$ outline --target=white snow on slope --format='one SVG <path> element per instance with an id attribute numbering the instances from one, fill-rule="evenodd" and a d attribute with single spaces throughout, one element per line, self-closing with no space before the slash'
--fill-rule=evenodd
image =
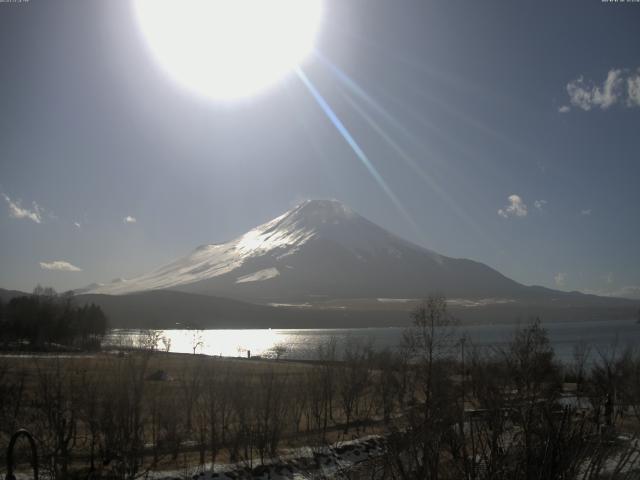
<path id="1" fill-rule="evenodd" d="M 344 247 L 363 262 L 383 251 L 399 259 L 407 248 L 414 249 L 418 248 L 430 254 L 437 261 L 440 256 L 434 252 L 415 246 L 368 221 L 340 202 L 333 200 L 308 200 L 282 215 L 262 225 L 227 243 L 201 246 L 190 254 L 151 272 L 128 280 L 124 282 L 107 284 L 88 289 L 85 293 L 114 294 L 123 294 L 147 290 L 168 289 L 214 278 L 234 271 L 242 266 L 250 259 L 267 256 L 278 260 L 298 252 L 305 243 L 318 236 Z M 250 274 L 244 272 L 237 278 L 236 283 L 263 281 L 281 274 L 276 268 L 272 267 Z"/>
<path id="2" fill-rule="evenodd" d="M 307 201 L 288 212 L 266 223 L 227 243 L 200 246 L 190 254 L 151 272 L 131 279 L 124 283 L 111 283 L 89 290 L 88 293 L 107 294 L 124 294 L 139 291 L 169 288 L 192 283 L 222 275 L 239 268 L 248 259 L 273 252 L 279 258 L 294 253 L 315 234 L 317 227 L 299 212 L 310 201 Z M 328 220 L 328 215 L 323 218 L 316 219 L 320 224 Z M 345 217 L 350 212 L 344 212 Z"/>
<path id="3" fill-rule="evenodd" d="M 235 283 L 244 283 L 251 282 L 262 281 L 274 278 L 280 274 L 277 268 L 269 268 L 260 270 L 252 274 L 242 276 L 237 279 Z"/>

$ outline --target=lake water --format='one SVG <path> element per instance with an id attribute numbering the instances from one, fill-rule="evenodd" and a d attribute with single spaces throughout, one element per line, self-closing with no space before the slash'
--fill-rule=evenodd
<path id="1" fill-rule="evenodd" d="M 253 329 L 231 330 L 157 330 L 158 349 L 164 350 L 169 343 L 171 352 L 196 353 L 234 357 L 246 357 L 249 351 L 253 356 L 275 357 L 276 346 L 281 352 L 281 358 L 294 359 L 313 359 L 317 357 L 318 347 L 336 338 L 338 353 L 352 341 L 370 343 L 377 349 L 395 349 L 401 344 L 404 328 L 384 328 L 334 329 Z M 632 320 L 553 323 L 544 324 L 558 359 L 566 362 L 571 361 L 574 347 L 579 342 L 587 342 L 594 352 L 640 346 L 640 325 Z M 480 325 L 456 327 L 454 337 L 460 337 L 465 333 L 472 344 L 482 347 L 498 347 L 509 342 L 520 324 Z M 134 330 L 115 330 L 105 339 L 108 345 L 138 346 L 148 334 Z"/>

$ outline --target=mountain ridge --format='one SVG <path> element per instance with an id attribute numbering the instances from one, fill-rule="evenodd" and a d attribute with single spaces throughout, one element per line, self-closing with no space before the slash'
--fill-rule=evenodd
<path id="1" fill-rule="evenodd" d="M 165 329 L 186 328 L 196 329 L 237 328 L 290 328 L 297 329 L 383 327 L 402 327 L 411 324 L 411 313 L 420 299 L 357 299 L 299 304 L 280 304 L 262 305 L 228 298 L 179 292 L 168 290 L 157 290 L 124 295 L 78 294 L 73 299 L 79 305 L 94 304 L 100 306 L 106 315 L 112 328 L 161 328 Z M 522 301 L 497 301 L 490 299 L 475 302 L 452 298 L 448 300 L 448 311 L 463 324 L 510 323 L 528 318 L 539 317 L 545 322 L 560 322 L 634 319 L 640 306 L 637 301 L 582 295 L 577 297 L 572 297 L 573 305 L 550 300 L 530 302 Z M 26 292 L 4 290 L 0 288 L 0 297 L 4 303 L 17 296 L 29 296 Z"/>
<path id="2" fill-rule="evenodd" d="M 128 280 L 82 289 L 78 293 L 119 295 L 158 290 L 171 290 L 189 293 L 233 298 L 254 303 L 299 302 L 357 298 L 421 298 L 429 292 L 440 292 L 450 298 L 504 298 L 530 301 L 554 298 L 563 299 L 586 298 L 578 294 L 558 291 L 536 286 L 526 286 L 509 278 L 487 265 L 470 259 L 449 257 L 404 239 L 370 221 L 337 200 L 307 200 L 281 215 L 256 227 L 228 242 L 200 245 L 188 254 L 147 273 Z"/>

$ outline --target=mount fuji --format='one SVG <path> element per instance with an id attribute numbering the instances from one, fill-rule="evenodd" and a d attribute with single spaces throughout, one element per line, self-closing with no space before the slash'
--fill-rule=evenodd
<path id="1" fill-rule="evenodd" d="M 540 287 L 530 287 L 517 283 L 484 264 L 466 259 L 451 258 L 406 241 L 361 216 L 347 206 L 335 200 L 308 200 L 280 216 L 251 230 L 230 242 L 200 246 L 189 254 L 151 272 L 135 278 L 87 288 L 82 293 L 119 295 L 154 290 L 168 290 L 205 295 L 223 296 L 259 303 L 282 302 L 314 302 L 335 299 L 411 299 L 420 298 L 431 292 L 440 292 L 451 298 L 478 299 L 516 299 L 565 294 Z"/>

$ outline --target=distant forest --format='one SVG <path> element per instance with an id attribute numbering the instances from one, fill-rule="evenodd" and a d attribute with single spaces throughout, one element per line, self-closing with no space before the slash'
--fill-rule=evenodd
<path id="1" fill-rule="evenodd" d="M 42 350 L 64 347 L 72 347 L 87 350 L 99 349 L 104 335 L 109 327 L 108 319 L 100 307 L 94 304 L 79 306 L 74 304 L 72 293 L 59 294 L 53 289 L 39 286 L 34 289 L 33 294 L 13 298 L 5 304 L 0 298 L 0 344 L 5 348 L 24 348 Z"/>

